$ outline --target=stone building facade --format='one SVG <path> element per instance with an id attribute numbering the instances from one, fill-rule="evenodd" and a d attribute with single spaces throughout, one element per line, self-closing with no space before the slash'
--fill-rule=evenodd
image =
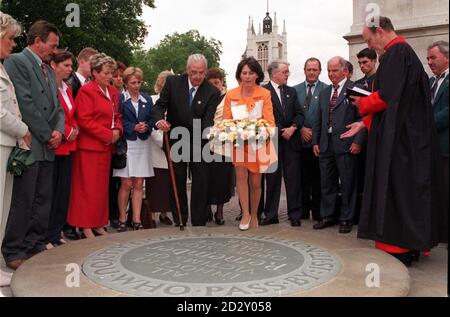
<path id="1" fill-rule="evenodd" d="M 428 45 L 436 41 L 441 40 L 449 41 L 449 0 L 430 0 L 426 1 L 420 0 L 353 0 L 353 12 L 354 20 L 351 28 L 351 32 L 343 37 L 349 42 L 349 54 L 350 60 L 355 67 L 355 74 L 353 79 L 357 79 L 363 77 L 358 66 L 356 55 L 358 52 L 367 46 L 362 39 L 361 34 L 362 29 L 368 15 L 374 15 L 379 9 L 379 15 L 390 17 L 398 34 L 406 39 L 414 49 L 423 63 L 426 71 L 431 74 L 426 59 Z"/>

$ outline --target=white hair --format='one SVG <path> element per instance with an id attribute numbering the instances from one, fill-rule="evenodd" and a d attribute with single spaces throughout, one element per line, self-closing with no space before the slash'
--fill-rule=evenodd
<path id="1" fill-rule="evenodd" d="M 201 54 L 193 54 L 188 57 L 186 68 L 187 69 L 194 63 L 203 62 L 205 66 L 206 70 L 208 68 L 208 64 L 207 60 L 205 56 Z"/>
<path id="2" fill-rule="evenodd" d="M 272 75 L 274 71 L 278 70 L 278 68 L 282 65 L 287 65 L 289 68 L 290 64 L 290 63 L 284 60 L 278 59 L 280 60 L 275 60 L 270 63 L 267 70 L 271 79 L 272 77 Z"/>
<path id="3" fill-rule="evenodd" d="M 336 62 L 338 62 L 341 70 L 345 68 L 346 68 L 347 64 L 347 59 L 346 61 L 343 57 L 337 56 L 336 56 L 332 58 L 328 61 L 328 64 Z"/>
<path id="4" fill-rule="evenodd" d="M 20 24 L 12 17 L 11 16 L 0 11 L 0 38 L 3 38 L 8 32 L 12 33 L 14 37 L 16 37 L 20 35 L 22 31 L 22 28 Z"/>

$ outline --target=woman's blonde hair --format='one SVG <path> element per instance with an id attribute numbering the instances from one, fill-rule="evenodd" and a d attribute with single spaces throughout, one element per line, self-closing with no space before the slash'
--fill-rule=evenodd
<path id="1" fill-rule="evenodd" d="M 127 84 L 131 77 L 134 76 L 141 80 L 143 79 L 144 75 L 143 71 L 139 68 L 135 67 L 130 67 L 126 68 L 122 75 L 123 81 L 126 85 Z"/>
<path id="2" fill-rule="evenodd" d="M 162 71 L 158 76 L 154 86 L 155 93 L 158 94 L 161 92 L 165 84 L 166 80 L 168 76 L 174 75 L 175 74 L 171 71 L 165 70 L 166 71 Z"/>
<path id="3" fill-rule="evenodd" d="M 3 38 L 8 32 L 12 33 L 14 37 L 16 37 L 20 35 L 22 31 L 22 26 L 11 16 L 0 11 L 0 38 Z"/>
<path id="4" fill-rule="evenodd" d="M 99 53 L 92 56 L 90 60 L 91 69 L 96 71 L 97 72 L 101 72 L 104 65 L 111 67 L 114 71 L 116 69 L 117 65 L 114 59 L 111 57 L 103 53 Z"/>

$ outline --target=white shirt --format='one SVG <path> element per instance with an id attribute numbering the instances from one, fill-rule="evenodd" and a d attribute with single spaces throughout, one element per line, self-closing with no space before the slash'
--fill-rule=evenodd
<path id="1" fill-rule="evenodd" d="M 75 72 L 76 75 L 80 82 L 82 86 L 86 83 L 87 80 L 88 79 L 84 77 L 84 76 L 77 72 Z"/>
<path id="2" fill-rule="evenodd" d="M 62 82 L 62 87 L 58 87 L 59 90 L 66 104 L 69 109 L 69 111 L 72 111 L 73 107 L 73 106 L 67 93 L 68 87 L 68 85 L 64 82 Z"/>
<path id="3" fill-rule="evenodd" d="M 147 104 L 147 100 L 145 98 L 142 94 L 139 94 L 139 99 L 137 102 L 133 101 L 131 96 L 129 92 L 127 91 L 126 91 L 122 93 L 124 97 L 124 100 L 125 102 L 131 99 L 132 104 L 135 109 L 137 116 L 139 113 L 139 100 L 144 104 Z M 145 106 L 144 107 L 145 109 Z"/>
<path id="4" fill-rule="evenodd" d="M 276 83 L 271 80 L 270 82 L 273 87 L 274 87 L 275 91 L 276 92 L 281 104 L 282 104 L 281 91 L 279 87 L 280 87 L 280 85 Z"/>
<path id="5" fill-rule="evenodd" d="M 437 85 L 438 85 L 436 89 L 436 93 L 435 91 L 436 95 L 439 90 L 441 85 L 444 81 L 447 76 L 448 76 L 449 72 L 449 68 L 448 68 L 444 71 L 444 75 L 438 80 Z M 431 97 L 433 98 L 437 95 L 433 96 Z M 437 78 L 437 76 L 434 77 Z"/>
<path id="6" fill-rule="evenodd" d="M 311 88 L 311 94 L 314 95 L 314 93 L 319 81 L 317 81 L 311 84 L 312 85 Z M 306 95 L 308 95 L 308 91 L 309 89 L 308 85 L 310 85 L 310 83 L 306 81 L 305 80 L 306 90 Z"/>
<path id="7" fill-rule="evenodd" d="M 338 92 L 338 99 L 340 95 L 345 84 L 348 79 L 346 78 L 345 78 L 337 85 L 339 85 Z M 334 86 L 332 83 L 331 88 L 332 88 L 331 91 L 330 102 L 332 98 L 334 93 Z M 332 127 L 330 127 L 328 131 L 328 133 L 332 133 Z"/>
<path id="8" fill-rule="evenodd" d="M 195 89 L 192 94 L 192 100 L 194 99 L 199 87 L 200 86 L 193 86 L 189 79 L 188 80 L 189 86 L 189 90 L 190 92 L 191 88 L 194 88 Z"/>
<path id="9" fill-rule="evenodd" d="M 339 85 L 338 92 L 338 97 L 339 97 L 345 84 L 348 79 L 346 78 L 345 78 L 337 85 Z M 334 93 L 334 86 L 332 83 L 331 87 L 332 89 L 331 88 L 330 102 Z"/>

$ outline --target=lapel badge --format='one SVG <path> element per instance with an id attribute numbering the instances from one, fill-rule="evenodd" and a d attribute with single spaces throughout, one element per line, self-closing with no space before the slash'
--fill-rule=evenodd
<path id="1" fill-rule="evenodd" d="M 286 95 L 287 98 L 290 98 L 290 95 Z"/>
<path id="2" fill-rule="evenodd" d="M 318 96 L 315 96 L 316 101 L 318 98 Z"/>
<path id="3" fill-rule="evenodd" d="M 198 104 L 201 105 L 202 103 L 202 101 L 198 101 Z"/>

